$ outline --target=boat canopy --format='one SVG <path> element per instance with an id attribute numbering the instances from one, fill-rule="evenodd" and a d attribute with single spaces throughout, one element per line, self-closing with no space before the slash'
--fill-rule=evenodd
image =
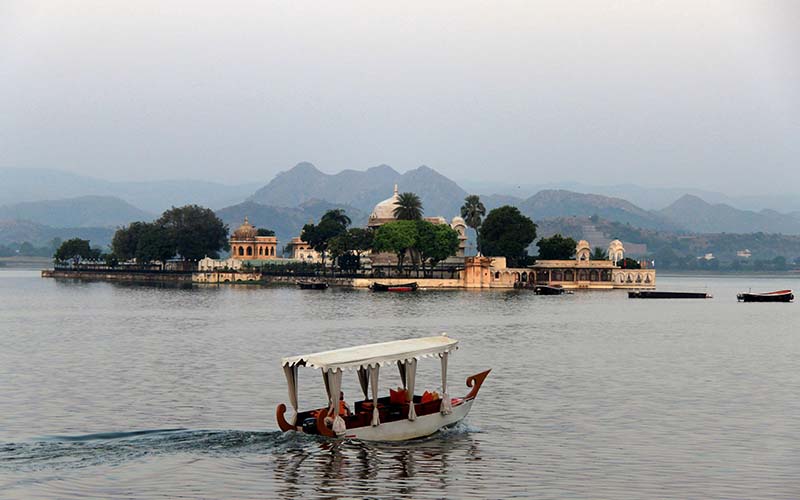
<path id="1" fill-rule="evenodd" d="M 332 430 L 338 435 L 345 433 L 345 422 L 339 414 L 339 406 L 342 376 L 344 370 L 357 369 L 360 384 L 366 400 L 369 396 L 369 389 L 372 388 L 373 410 L 372 426 L 380 425 L 378 406 L 378 380 L 380 367 L 389 363 L 396 363 L 406 392 L 406 400 L 409 404 L 408 417 L 410 421 L 416 420 L 416 413 L 413 401 L 417 360 L 426 357 L 440 357 L 442 372 L 442 400 L 441 413 L 448 414 L 452 411 L 450 398 L 447 394 L 447 368 L 449 353 L 457 349 L 458 340 L 443 335 L 370 344 L 304 355 L 282 358 L 282 364 L 287 383 L 289 397 L 294 413 L 291 425 L 296 426 L 298 407 L 298 368 L 303 365 L 321 369 L 329 402 L 328 416 L 332 418 Z"/>
<path id="2" fill-rule="evenodd" d="M 438 356 L 456 350 L 458 340 L 450 338 L 443 334 L 436 336 L 394 341 L 364 345 L 304 355 L 282 358 L 283 367 L 306 366 L 320 369 L 324 372 L 331 371 L 355 369 L 382 366 L 388 363 Z"/>

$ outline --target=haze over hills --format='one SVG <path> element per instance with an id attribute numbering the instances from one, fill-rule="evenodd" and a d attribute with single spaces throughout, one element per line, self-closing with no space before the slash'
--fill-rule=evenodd
<path id="1" fill-rule="evenodd" d="M 22 220 L 55 227 L 113 227 L 123 225 L 135 220 L 150 220 L 155 218 L 154 214 L 142 210 L 118 198 L 107 196 L 85 196 L 75 198 L 17 203 L 12 205 L 0 206 L 0 220 Z"/>
<path id="2" fill-rule="evenodd" d="M 368 215 L 351 206 L 331 203 L 326 201 L 316 200 L 309 200 L 295 207 L 280 207 L 263 205 L 252 201 L 248 201 L 215 211 L 217 215 L 229 226 L 231 233 L 242 223 L 244 218 L 248 217 L 250 223 L 259 228 L 264 228 L 274 230 L 281 246 L 285 246 L 293 237 L 299 236 L 303 226 L 310 222 L 316 223 L 327 210 L 339 208 L 344 209 L 351 219 L 354 226 L 362 226 L 366 225 Z"/>
<path id="3" fill-rule="evenodd" d="M 800 218 L 792 214 L 782 214 L 772 210 L 764 210 L 757 212 L 736 209 L 726 204 L 711 204 L 698 197 L 687 194 L 659 212 L 669 219 L 692 232 L 703 233 L 717 233 L 721 232 L 736 233 L 747 233 L 758 232 L 792 234 L 800 234 Z"/>
<path id="4" fill-rule="evenodd" d="M 0 168 L 0 205 L 8 205 L 17 203 L 63 199 L 87 196 L 111 196 L 119 198 L 146 212 L 159 213 L 170 207 L 194 203 L 213 208 L 218 208 L 239 202 L 255 189 L 254 185 L 245 184 L 232 186 L 211 182 L 187 179 L 156 181 L 128 182 L 114 182 L 75 174 L 61 170 L 30 168 Z"/>

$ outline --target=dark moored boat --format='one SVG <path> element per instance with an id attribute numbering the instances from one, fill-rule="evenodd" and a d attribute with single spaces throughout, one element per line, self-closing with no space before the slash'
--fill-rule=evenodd
<path id="1" fill-rule="evenodd" d="M 565 294 L 566 290 L 561 286 L 541 285 L 536 285 L 533 292 L 537 295 L 558 295 Z"/>
<path id="2" fill-rule="evenodd" d="M 765 293 L 743 293 L 737 294 L 737 300 L 741 302 L 793 302 L 794 296 L 791 290 L 781 290 Z"/>
<path id="3" fill-rule="evenodd" d="M 659 291 L 644 291 L 639 290 L 628 292 L 628 298 L 649 299 L 703 299 L 712 298 L 712 295 L 705 292 L 681 292 Z"/>
<path id="4" fill-rule="evenodd" d="M 417 290 L 418 286 L 416 282 L 412 282 L 403 284 L 388 284 L 390 285 L 374 282 L 370 287 L 371 290 L 375 292 L 409 292 Z"/>
<path id="5" fill-rule="evenodd" d="M 297 286 L 301 289 L 320 290 L 324 290 L 328 288 L 328 284 L 323 282 L 298 281 Z"/>

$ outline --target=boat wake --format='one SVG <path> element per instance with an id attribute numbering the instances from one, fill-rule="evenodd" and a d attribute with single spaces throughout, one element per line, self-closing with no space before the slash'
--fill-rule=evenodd
<path id="1" fill-rule="evenodd" d="M 177 428 L 96 433 L 80 435 L 64 435 L 48 436 L 30 441 L 15 443 L 0 443 L 0 471 L 29 471 L 82 468 L 103 465 L 118 465 L 129 461 L 156 457 L 160 455 L 184 453 L 196 455 L 222 456 L 280 454 L 294 450 L 308 450 L 309 446 L 327 448 L 331 442 L 323 438 L 296 433 L 246 431 L 236 430 L 194 430 Z M 432 445 L 447 447 L 449 442 L 460 439 L 463 435 L 479 431 L 462 422 L 431 436 L 417 440 L 406 442 L 406 446 L 426 448 Z M 355 441 L 349 443 L 341 442 L 333 446 L 345 446 L 362 447 L 368 444 Z M 371 447 L 391 447 L 397 443 L 380 443 L 374 442 L 367 445 Z"/>

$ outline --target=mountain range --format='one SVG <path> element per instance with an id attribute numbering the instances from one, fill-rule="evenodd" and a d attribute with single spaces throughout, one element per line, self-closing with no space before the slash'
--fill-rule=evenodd
<path id="1" fill-rule="evenodd" d="M 246 215 L 254 225 L 274 230 L 282 243 L 298 235 L 304 224 L 317 219 L 329 208 L 344 208 L 357 225 L 364 225 L 375 204 L 391 196 L 396 184 L 400 192 L 412 191 L 422 198 L 425 215 L 451 218 L 457 214 L 468 191 L 430 167 L 421 166 L 401 174 L 386 164 L 364 170 L 344 170 L 335 174 L 323 173 L 312 164 L 303 162 L 277 176 L 260 188 L 258 184 L 231 186 L 201 181 L 112 182 L 53 170 L 0 169 L 0 221 L 5 221 L 0 233 L 0 243 L 15 241 L 26 236 L 33 242 L 59 236 L 63 228 L 82 229 L 81 234 L 94 231 L 100 245 L 107 244 L 114 227 L 136 220 L 151 220 L 169 206 L 195 203 L 211 207 L 234 230 Z M 800 234 L 800 211 L 781 213 L 774 210 L 744 210 L 725 203 L 711 203 L 694 194 L 684 194 L 660 209 L 647 209 L 622 197 L 560 189 L 542 189 L 528 196 L 482 193 L 479 186 L 472 192 L 477 192 L 488 210 L 507 204 L 516 206 L 535 221 L 569 217 L 596 217 L 648 230 L 682 233 L 743 233 L 762 232 Z M 627 192 L 643 194 L 649 189 L 626 186 Z M 11 230 L 16 222 L 20 230 Z"/>

